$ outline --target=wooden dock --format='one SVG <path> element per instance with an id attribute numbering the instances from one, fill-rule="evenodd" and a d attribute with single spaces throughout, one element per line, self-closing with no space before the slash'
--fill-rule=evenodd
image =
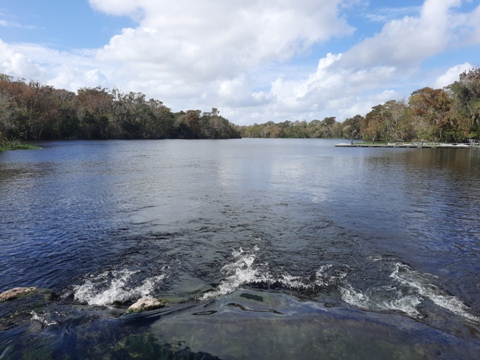
<path id="1" fill-rule="evenodd" d="M 389 143 L 385 144 L 379 143 L 380 144 L 364 143 L 339 143 L 334 145 L 337 147 L 352 147 L 359 148 L 357 147 L 370 148 L 418 148 L 433 148 L 456 149 L 469 149 L 471 148 L 480 149 L 480 144 L 450 143 Z"/>

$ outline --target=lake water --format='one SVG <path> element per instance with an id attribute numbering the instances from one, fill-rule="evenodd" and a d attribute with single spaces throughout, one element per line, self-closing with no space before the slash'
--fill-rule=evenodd
<path id="1" fill-rule="evenodd" d="M 159 358 L 209 358 L 233 359 L 248 358 L 476 358 L 480 349 L 480 155 L 479 149 L 408 149 L 334 148 L 335 140 L 301 139 L 243 139 L 208 141 L 76 141 L 43 143 L 44 150 L 0 152 L 0 292 L 18 286 L 35 286 L 52 290 L 60 296 L 47 306 L 27 313 L 30 321 L 0 326 L 0 359 L 20 358 L 33 349 L 54 358 L 85 358 L 100 354 L 110 354 L 108 358 Z M 136 316 L 121 315 L 126 306 L 144 295 L 165 298 L 171 305 L 163 309 Z M 121 302 L 125 306 L 112 309 L 113 302 Z"/>

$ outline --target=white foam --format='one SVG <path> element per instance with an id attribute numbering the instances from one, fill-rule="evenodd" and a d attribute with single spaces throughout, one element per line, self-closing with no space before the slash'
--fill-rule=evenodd
<path id="1" fill-rule="evenodd" d="M 397 289 L 390 287 L 382 287 L 370 289 L 365 292 L 353 289 L 353 287 L 349 284 L 339 287 L 342 299 L 342 300 L 351 305 L 365 310 L 376 311 L 389 311 L 393 310 L 402 312 L 414 318 L 421 318 L 422 316 L 416 307 L 421 303 L 421 299 L 419 297 L 412 295 L 408 295 L 404 296 L 400 291 L 394 291 Z"/>
<path id="2" fill-rule="evenodd" d="M 241 247 L 237 250 L 233 250 L 232 253 L 232 254 L 235 258 L 239 256 L 244 253 L 244 251 Z"/>
<path id="3" fill-rule="evenodd" d="M 226 276 L 215 291 L 207 293 L 202 296 L 203 300 L 219 296 L 228 294 L 234 291 L 244 284 L 251 283 L 266 282 L 270 282 L 270 275 L 267 273 L 263 273 L 257 268 L 253 266 L 256 256 L 247 252 L 246 252 L 241 248 L 238 250 L 233 250 L 232 254 L 235 259 L 232 263 L 227 264 L 220 269 Z M 256 248 L 253 249 L 257 251 Z"/>
<path id="4" fill-rule="evenodd" d="M 422 301 L 420 297 L 413 295 L 406 295 L 391 300 L 383 303 L 384 309 L 391 310 L 401 311 L 401 312 L 405 313 L 411 317 L 419 319 L 423 317 L 417 308 L 421 303 Z"/>
<path id="5" fill-rule="evenodd" d="M 372 287 L 364 291 L 356 290 L 348 283 L 339 286 L 342 300 L 349 304 L 365 310 L 379 311 L 392 310 L 400 311 L 414 318 L 422 318 L 423 316 L 417 308 L 425 299 L 429 299 L 436 305 L 466 319 L 476 322 L 480 322 L 480 318 L 474 315 L 469 312 L 469 307 L 456 297 L 448 294 L 433 283 L 437 281 L 437 277 L 430 274 L 417 272 L 413 270 L 407 265 L 397 262 L 394 270 L 389 277 L 393 279 L 392 286 Z M 318 272 L 316 277 L 322 281 L 322 271 Z M 320 270 L 326 270 L 329 268 L 324 268 Z"/>
<path id="6" fill-rule="evenodd" d="M 413 289 L 420 295 L 431 300 L 435 304 L 455 314 L 463 317 L 471 321 L 480 322 L 480 317 L 474 315 L 469 312 L 469 307 L 456 297 L 448 294 L 436 286 L 432 282 L 436 277 L 429 274 L 423 274 L 415 271 L 405 264 L 397 263 L 394 272 L 390 275 L 392 278 L 400 283 Z"/>
<path id="7" fill-rule="evenodd" d="M 333 266 L 329 265 L 322 266 L 316 275 L 318 281 L 314 282 L 308 278 L 301 276 L 294 276 L 287 273 L 273 276 L 268 269 L 268 263 L 256 265 L 256 254 L 260 249 L 256 245 L 251 252 L 241 248 L 232 251 L 233 261 L 223 266 L 221 271 L 226 275 L 215 291 L 207 292 L 200 298 L 203 300 L 232 293 L 243 285 L 248 284 L 263 283 L 271 285 L 278 284 L 290 289 L 299 289 L 306 290 L 314 288 L 316 286 L 324 286 L 337 283 L 346 277 L 348 273 L 335 270 L 328 274 L 325 272 Z"/>
<path id="8" fill-rule="evenodd" d="M 268 269 L 268 264 L 256 264 L 256 254 L 260 249 L 256 246 L 251 251 L 240 248 L 232 251 L 233 261 L 223 266 L 221 270 L 225 277 L 214 291 L 204 294 L 202 300 L 232 293 L 243 285 L 259 283 L 270 284 L 279 284 L 287 288 L 306 290 L 316 287 L 328 287 L 333 286 L 339 289 L 342 300 L 349 304 L 362 309 L 372 311 L 398 311 L 417 319 L 424 317 L 417 307 L 427 298 L 440 307 L 471 321 L 480 322 L 480 318 L 470 313 L 468 307 L 457 298 L 446 293 L 433 284 L 437 279 L 434 275 L 422 274 L 411 269 L 407 265 L 387 259 L 389 263 L 396 267 L 389 277 L 394 280 L 392 284 L 381 286 L 372 286 L 365 290 L 354 289 L 352 285 L 347 282 L 348 274 L 351 270 L 347 265 L 339 268 L 331 264 L 321 265 L 316 272 L 314 281 L 309 278 L 301 276 L 294 276 L 287 273 L 273 276 Z M 374 262 L 384 260 L 383 258 L 374 258 Z"/>
<path id="9" fill-rule="evenodd" d="M 270 279 L 270 283 L 278 282 L 279 283 L 288 288 L 293 289 L 308 289 L 312 288 L 312 284 L 308 282 L 308 279 L 298 276 L 294 276 L 287 274 L 283 274 L 277 279 Z"/>
<path id="10" fill-rule="evenodd" d="M 393 259 L 374 258 L 373 261 L 386 261 L 394 267 L 394 271 L 390 275 L 393 283 L 382 286 L 372 286 L 365 290 L 354 289 L 352 285 L 347 282 L 348 275 L 352 269 L 345 265 L 339 268 L 331 264 L 321 265 L 316 272 L 314 280 L 301 276 L 293 276 L 287 273 L 273 276 L 268 269 L 268 264 L 256 264 L 256 254 L 260 249 L 256 246 L 251 251 L 240 248 L 232 251 L 233 261 L 225 265 L 221 270 L 225 276 L 215 291 L 204 294 L 202 299 L 207 299 L 231 293 L 246 284 L 262 283 L 267 284 L 278 284 L 291 289 L 307 290 L 316 287 L 329 287 L 333 286 L 339 289 L 342 300 L 349 304 L 362 309 L 372 311 L 400 311 L 413 318 L 420 319 L 424 317 L 417 307 L 427 298 L 440 307 L 474 322 L 480 322 L 480 318 L 470 313 L 468 307 L 459 299 L 446 293 L 433 283 L 438 280 L 434 275 L 420 273 L 413 270 L 405 264 L 394 262 Z"/>
<path id="11" fill-rule="evenodd" d="M 339 288 L 341 294 L 342 300 L 351 305 L 364 309 L 369 309 L 371 301 L 368 295 L 360 291 L 354 290 L 350 284 L 346 284 L 346 285 Z"/>
<path id="12" fill-rule="evenodd" d="M 329 264 L 327 265 L 323 265 L 317 270 L 315 284 L 320 287 L 325 287 L 335 285 L 339 285 L 343 283 L 347 276 L 348 272 L 333 268 L 333 265 Z"/>
<path id="13" fill-rule="evenodd" d="M 150 295 L 156 285 L 161 282 L 167 277 L 164 274 L 144 279 L 138 287 L 131 283 L 131 277 L 139 271 L 122 270 L 120 271 L 107 271 L 97 276 L 93 276 L 80 285 L 74 286 L 74 298 L 78 301 L 92 305 L 110 305 L 116 301 L 122 302 L 141 297 Z"/>
<path id="14" fill-rule="evenodd" d="M 38 314 L 34 311 L 33 310 L 29 313 L 32 315 L 31 321 L 36 321 L 41 323 L 42 325 L 47 326 L 57 325 L 58 324 L 57 322 L 52 320 L 48 320 L 45 316 L 42 316 Z"/>

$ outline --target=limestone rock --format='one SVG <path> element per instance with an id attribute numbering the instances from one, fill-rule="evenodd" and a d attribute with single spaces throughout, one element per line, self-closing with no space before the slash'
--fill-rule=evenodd
<path id="1" fill-rule="evenodd" d="M 161 308 L 165 306 L 165 303 L 155 298 L 151 297 L 145 297 L 141 298 L 127 309 L 127 313 L 138 312 L 157 309 L 157 308 Z"/>
<path id="2" fill-rule="evenodd" d="M 18 298 L 18 297 L 38 291 L 38 288 L 34 287 L 17 287 L 19 288 L 14 288 L 6 291 L 0 294 L 0 302 L 11 300 Z"/>

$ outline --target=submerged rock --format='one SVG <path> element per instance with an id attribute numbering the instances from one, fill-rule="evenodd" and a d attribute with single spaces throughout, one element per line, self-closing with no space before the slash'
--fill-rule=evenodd
<path id="1" fill-rule="evenodd" d="M 139 312 L 161 308 L 165 306 L 165 302 L 164 302 L 152 297 L 144 297 L 142 298 L 141 298 L 127 309 L 127 313 L 138 312 Z"/>
<path id="2" fill-rule="evenodd" d="M 30 323 L 32 319 L 32 311 L 35 310 L 38 314 L 42 314 L 49 305 L 58 298 L 56 294 L 50 290 L 34 287 L 19 287 L 17 288 L 13 288 L 0 294 L 0 330 L 4 330 L 26 325 Z"/>
<path id="3" fill-rule="evenodd" d="M 18 287 L 6 291 L 0 294 L 0 302 L 2 302 L 15 299 L 21 296 L 33 293 L 39 291 L 39 289 L 35 287 Z"/>

